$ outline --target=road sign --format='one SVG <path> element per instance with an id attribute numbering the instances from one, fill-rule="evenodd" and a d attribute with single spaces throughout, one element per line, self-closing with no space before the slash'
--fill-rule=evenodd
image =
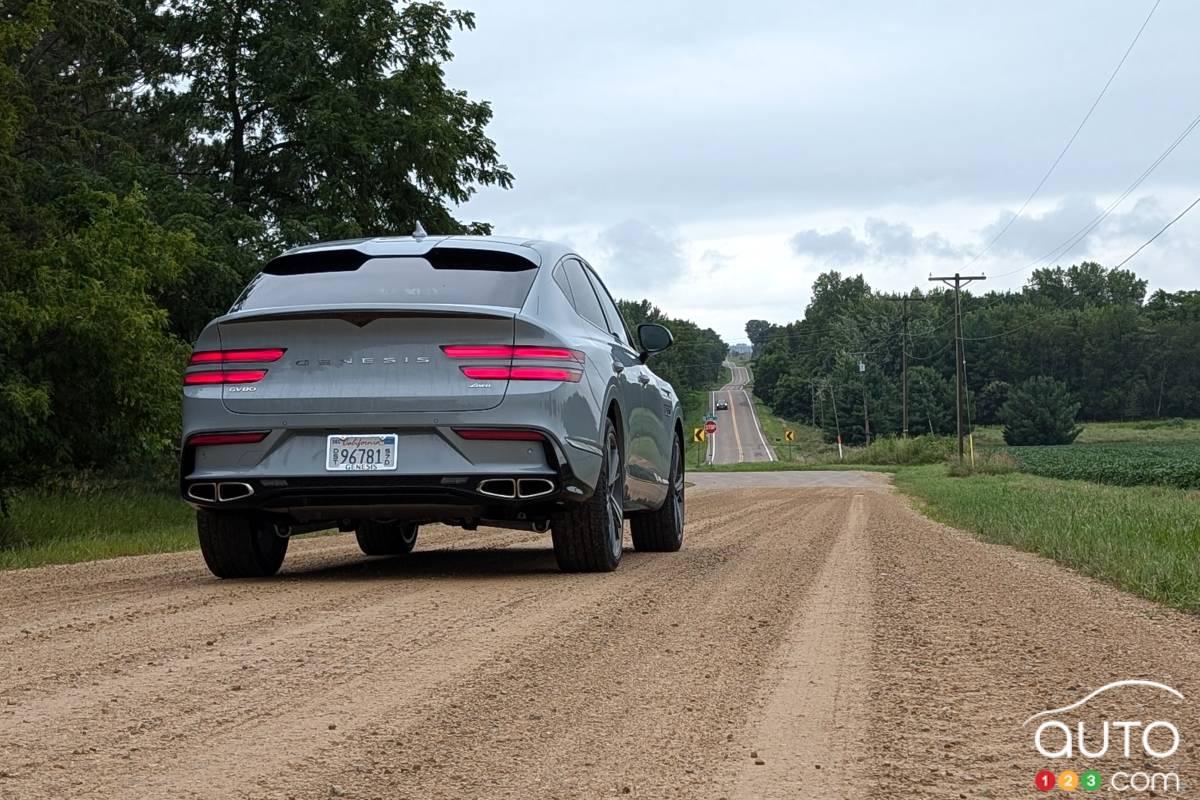
<path id="1" fill-rule="evenodd" d="M 716 419 L 715 415 L 709 414 L 705 414 L 704 418 L 706 422 L 711 421 L 715 421 Z"/>
<path id="2" fill-rule="evenodd" d="M 700 427 L 696 427 L 693 431 L 693 443 L 704 443 L 706 440 L 706 434 L 704 428 Z"/>
<path id="3" fill-rule="evenodd" d="M 784 432 L 784 439 L 789 443 L 795 441 L 795 431 L 787 428 Z"/>
<path id="4" fill-rule="evenodd" d="M 709 434 L 714 434 L 717 430 L 717 426 L 716 421 L 711 419 L 706 422 L 704 427 L 706 432 Z"/>

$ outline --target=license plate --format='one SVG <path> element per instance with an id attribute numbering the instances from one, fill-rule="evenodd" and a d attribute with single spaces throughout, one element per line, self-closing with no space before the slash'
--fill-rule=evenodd
<path id="1" fill-rule="evenodd" d="M 398 438 L 396 434 L 345 434 L 327 436 L 326 471 L 382 471 L 395 470 L 396 466 Z"/>

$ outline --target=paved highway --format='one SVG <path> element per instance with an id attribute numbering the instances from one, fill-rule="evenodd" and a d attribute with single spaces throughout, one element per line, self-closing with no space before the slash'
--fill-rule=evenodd
<path id="1" fill-rule="evenodd" d="M 725 366 L 731 370 L 731 380 L 726 386 L 712 393 L 709 406 L 714 409 L 716 404 L 723 401 L 729 404 L 728 411 L 714 411 L 717 418 L 718 432 L 709 438 L 708 459 L 710 463 L 721 464 L 774 461 L 776 457 L 761 430 L 752 400 L 745 386 L 751 380 L 748 368 L 727 362 Z"/>

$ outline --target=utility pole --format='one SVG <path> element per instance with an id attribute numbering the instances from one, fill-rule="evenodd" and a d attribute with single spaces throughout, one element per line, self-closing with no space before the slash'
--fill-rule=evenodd
<path id="1" fill-rule="evenodd" d="M 908 338 L 908 296 L 903 297 L 902 310 L 902 331 L 901 354 L 902 390 L 902 437 L 907 439 L 909 435 L 908 402 L 907 346 Z"/>
<path id="2" fill-rule="evenodd" d="M 902 438 L 908 438 L 909 432 L 908 400 L 907 348 L 908 344 L 908 324 L 909 320 L 908 305 L 910 299 L 923 301 L 927 298 L 919 296 L 914 298 L 906 295 L 899 298 L 886 298 L 892 300 L 899 299 L 902 303 L 901 379 L 902 389 Z"/>
<path id="3" fill-rule="evenodd" d="M 941 282 L 954 289 L 955 338 L 956 394 L 956 424 L 958 461 L 962 462 L 965 452 L 963 426 L 964 404 L 964 359 L 961 318 L 960 289 L 971 282 L 986 280 L 985 275 L 965 276 L 956 273 L 952 276 L 930 276 L 928 280 Z"/>
<path id="4" fill-rule="evenodd" d="M 869 421 L 868 404 L 868 389 L 865 375 L 866 369 L 865 359 L 867 355 L 866 351 L 849 354 L 858 358 L 858 370 L 860 374 L 864 374 L 863 381 L 863 402 L 864 424 L 864 442 L 865 446 L 869 446 L 871 441 Z"/>

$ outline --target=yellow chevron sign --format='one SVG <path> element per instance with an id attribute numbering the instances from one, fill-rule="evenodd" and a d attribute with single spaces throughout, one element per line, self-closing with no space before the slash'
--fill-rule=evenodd
<path id="1" fill-rule="evenodd" d="M 704 443 L 706 440 L 706 433 L 704 427 L 697 427 L 693 429 L 693 443 Z"/>
<path id="2" fill-rule="evenodd" d="M 795 442 L 795 432 L 789 429 L 784 431 L 784 437 L 787 442 Z"/>

